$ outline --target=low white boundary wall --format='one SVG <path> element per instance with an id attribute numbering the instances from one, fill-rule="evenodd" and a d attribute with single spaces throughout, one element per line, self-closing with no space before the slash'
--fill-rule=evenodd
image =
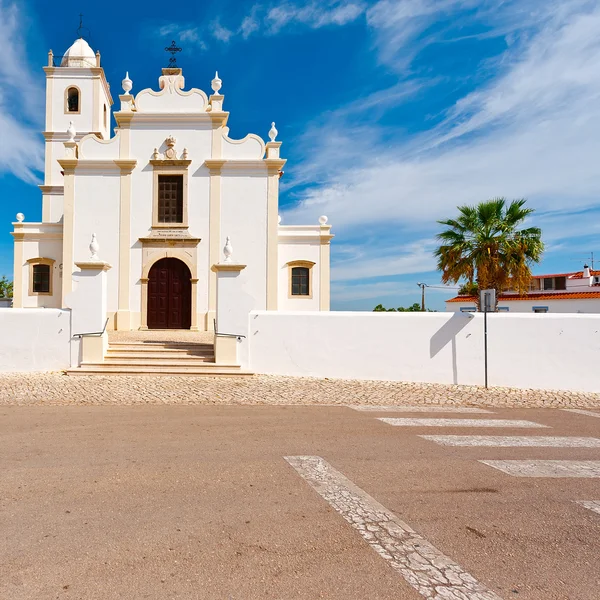
<path id="1" fill-rule="evenodd" d="M 256 373 L 341 378 L 479 385 L 484 385 L 483 315 L 470 313 L 425 313 L 297 312 L 281 313 L 258 311 L 249 315 L 249 333 L 250 369 Z M 489 386 L 600 392 L 600 315 L 555 314 L 490 314 L 488 318 Z"/>
<path id="2" fill-rule="evenodd" d="M 0 371 L 4 372 L 41 371 L 47 371 L 67 369 L 71 364 L 71 338 L 70 311 L 57 309 L 41 309 L 27 308 L 25 309 L 6 309 L 0 310 Z"/>

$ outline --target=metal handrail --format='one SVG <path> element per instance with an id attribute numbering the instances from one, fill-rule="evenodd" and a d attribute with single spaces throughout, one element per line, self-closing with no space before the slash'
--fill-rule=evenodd
<path id="1" fill-rule="evenodd" d="M 79 337 L 79 338 L 87 336 L 94 336 L 99 337 L 103 335 L 105 333 L 109 318 L 107 318 L 105 322 L 103 330 L 100 332 L 83 333 L 73 334 L 72 338 L 73 337 Z"/>
<path id="2" fill-rule="evenodd" d="M 215 336 L 220 337 L 234 337 L 238 339 L 238 341 L 247 336 L 240 334 L 219 333 L 217 330 L 217 324 L 216 319 L 213 320 L 213 324 L 215 335 Z"/>

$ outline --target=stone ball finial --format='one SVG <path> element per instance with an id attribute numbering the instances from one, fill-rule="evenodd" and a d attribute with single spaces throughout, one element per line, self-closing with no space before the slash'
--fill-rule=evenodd
<path id="1" fill-rule="evenodd" d="M 69 121 L 69 126 L 67 129 L 67 133 L 69 137 L 68 141 L 70 142 L 74 142 L 75 141 L 76 131 L 73 121 Z"/>
<path id="2" fill-rule="evenodd" d="M 100 247 L 97 241 L 96 235 L 97 234 L 93 233 L 89 247 L 91 254 L 91 260 L 99 260 L 98 253 Z"/>
<path id="3" fill-rule="evenodd" d="M 271 128 L 268 134 L 271 142 L 275 142 L 276 138 L 278 134 L 278 131 L 275 126 L 275 122 L 272 122 Z"/>
<path id="4" fill-rule="evenodd" d="M 218 71 L 215 72 L 215 78 L 212 80 L 211 85 L 212 89 L 216 95 L 217 94 L 218 94 L 222 86 L 222 81 L 219 77 L 218 75 Z"/>
<path id="5" fill-rule="evenodd" d="M 122 87 L 125 93 L 125 94 L 129 95 L 132 89 L 133 85 L 133 83 L 129 76 L 128 72 L 126 72 L 126 76 L 125 77 L 122 81 Z"/>
<path id="6" fill-rule="evenodd" d="M 25 217 L 23 213 L 20 212 L 16 214 L 16 218 L 19 223 L 21 223 L 24 221 Z"/>
<path id="7" fill-rule="evenodd" d="M 328 221 L 328 217 L 324 215 L 323 215 L 319 217 L 319 221 L 320 225 L 325 226 Z"/>
<path id="8" fill-rule="evenodd" d="M 230 237 L 228 236 L 227 236 L 225 245 L 223 249 L 224 256 L 225 256 L 224 262 L 227 263 L 231 263 L 232 261 L 233 248 L 230 241 Z"/>

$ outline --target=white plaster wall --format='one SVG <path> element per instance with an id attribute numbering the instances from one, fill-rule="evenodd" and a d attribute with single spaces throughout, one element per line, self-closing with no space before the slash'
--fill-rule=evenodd
<path id="1" fill-rule="evenodd" d="M 239 140 L 229 138 L 226 134 L 223 138 L 222 151 L 223 158 L 237 160 L 259 160 L 263 158 L 265 151 L 265 145 L 263 140 L 258 136 L 254 134 L 249 134 L 243 138 Z"/>
<path id="2" fill-rule="evenodd" d="M 275 313 L 266 312 L 252 312 L 249 317 L 249 368 L 256 373 L 339 378 L 484 385 L 483 332 L 483 314 L 316 312 Z M 600 392 L 600 315 L 585 315 L 489 314 L 489 384 L 493 386 Z"/>
<path id="3" fill-rule="evenodd" d="M 137 240 L 150 234 L 152 223 L 153 185 L 154 170 L 149 161 L 155 147 L 162 153 L 165 149 L 164 141 L 171 134 L 177 139 L 176 149 L 179 154 L 186 148 L 192 162 L 188 168 L 188 219 L 190 236 L 202 238 L 196 250 L 198 263 L 197 306 L 200 313 L 208 311 L 208 271 L 210 267 L 208 257 L 209 239 L 209 172 L 202 164 L 211 154 L 212 132 L 210 123 L 191 123 L 189 127 L 178 125 L 177 129 L 167 124 L 152 124 L 152 129 L 144 124 L 136 124 L 133 120 L 131 132 L 131 157 L 137 159 L 138 163 L 132 174 L 131 225 L 130 236 L 132 246 L 131 257 L 131 284 L 130 311 L 141 312 L 142 244 Z"/>
<path id="4" fill-rule="evenodd" d="M 71 365 L 70 348 L 71 343 L 70 316 L 70 311 L 54 309 L 8 309 L 0 311 L 0 330 L 3 342 L 0 346 L 0 371 L 7 372 L 34 371 L 49 371 L 66 369 Z"/>
<path id="5" fill-rule="evenodd" d="M 79 150 L 79 159 L 84 160 L 89 159 L 100 160 L 104 159 L 113 160 L 119 158 L 120 135 L 118 134 L 111 138 L 103 140 L 94 135 L 85 136 L 78 144 Z"/>
<path id="6" fill-rule="evenodd" d="M 313 243 L 279 243 L 278 248 L 278 310 L 287 311 L 305 311 L 319 310 L 320 286 L 320 241 Z M 312 297 L 301 297 L 289 298 L 289 292 L 290 287 L 288 261 L 307 260 L 315 263 L 312 269 Z"/>
<path id="7" fill-rule="evenodd" d="M 50 199 L 50 222 L 57 223 L 62 221 L 64 214 L 64 195 L 53 195 L 55 194 L 46 196 Z"/>
<path id="8" fill-rule="evenodd" d="M 22 270 L 23 274 L 22 279 L 23 284 L 22 292 L 23 308 L 43 307 L 48 308 L 59 308 L 61 304 L 62 278 L 62 273 L 60 267 L 62 260 L 62 240 L 23 240 L 23 261 Z M 32 258 L 49 258 L 55 260 L 52 272 L 52 295 L 29 295 L 29 286 L 30 266 L 26 261 Z"/>
<path id="9" fill-rule="evenodd" d="M 53 80 L 53 98 L 51 110 L 52 114 L 52 131 L 59 132 L 66 132 L 70 121 L 73 121 L 76 131 L 81 132 L 88 132 L 95 131 L 93 124 L 93 82 L 91 70 L 85 69 L 69 69 L 69 72 L 57 70 Z M 80 114 L 65 112 L 65 90 L 73 86 L 78 87 L 80 91 Z M 61 154 L 56 158 L 62 158 Z"/>
<path id="10" fill-rule="evenodd" d="M 108 312 L 117 311 L 118 299 L 119 231 L 120 184 L 120 170 L 116 168 L 108 174 L 90 170 L 88 171 L 76 170 L 75 180 L 74 233 L 73 254 L 74 262 L 84 262 L 90 259 L 89 245 L 94 232 L 100 247 L 99 258 L 113 266 L 108 272 Z M 63 276 L 71 276 L 66 271 Z M 73 269 L 78 272 L 77 267 Z"/>
<path id="11" fill-rule="evenodd" d="M 161 113 L 204 113 L 208 102 L 207 96 L 202 90 L 195 88 L 185 91 L 175 88 L 171 93 L 167 88 L 161 91 L 155 91 L 148 89 L 140 91 L 135 98 L 135 102 L 138 112 Z"/>
<path id="12" fill-rule="evenodd" d="M 59 160 L 65 158 L 65 151 L 64 142 L 60 141 L 54 140 L 46 144 L 46 152 L 50 151 L 51 157 L 50 155 L 51 164 L 49 174 L 49 179 L 44 181 L 45 185 L 60 186 L 64 186 L 64 177 L 62 173 L 62 168 L 58 161 Z M 60 219 L 56 219 L 57 222 Z"/>
<path id="13" fill-rule="evenodd" d="M 533 306 L 548 307 L 548 313 L 574 314 L 581 313 L 593 314 L 600 313 L 600 298 L 594 299 L 556 300 L 521 300 L 501 301 L 497 304 L 499 308 L 508 308 L 510 313 L 533 313 Z M 461 307 L 475 307 L 475 304 L 471 302 L 451 302 L 446 304 L 446 312 L 460 312 Z M 594 291 L 589 287 L 587 291 Z"/>
<path id="14" fill-rule="evenodd" d="M 227 235 L 231 238 L 233 249 L 232 261 L 247 265 L 240 275 L 240 285 L 242 292 L 253 298 L 253 310 L 261 310 L 266 308 L 267 222 L 267 179 L 264 173 L 256 174 L 233 172 L 224 172 L 222 179 L 221 216 L 221 235 L 220 248 L 224 245 Z"/>

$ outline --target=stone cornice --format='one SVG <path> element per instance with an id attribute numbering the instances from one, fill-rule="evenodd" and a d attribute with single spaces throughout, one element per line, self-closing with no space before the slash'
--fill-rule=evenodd
<path id="1" fill-rule="evenodd" d="M 139 241 L 148 246 L 161 246 L 182 247 L 189 246 L 193 247 L 198 245 L 201 241 L 201 238 L 189 237 L 179 237 L 174 236 L 170 237 L 143 237 L 139 238 Z"/>
<path id="2" fill-rule="evenodd" d="M 53 141 L 64 142 L 70 139 L 69 135 L 66 131 L 62 132 L 54 131 L 46 131 L 42 133 L 46 141 Z M 91 134 L 96 135 L 99 139 L 104 139 L 101 132 L 77 132 L 76 139 L 81 139 L 86 136 Z"/>
<path id="3" fill-rule="evenodd" d="M 107 271 L 113 267 L 109 263 L 102 261 L 84 261 L 82 262 L 75 262 L 75 264 L 79 269 L 84 270 L 92 270 Z"/>
<path id="4" fill-rule="evenodd" d="M 211 266 L 212 271 L 217 272 L 239 272 L 244 269 L 245 269 L 247 265 L 228 263 L 218 263 Z"/>
<path id="5" fill-rule="evenodd" d="M 270 174 L 278 173 L 283 167 L 287 161 L 286 159 L 280 159 L 268 158 L 263 161 L 267 166 L 268 170 Z"/>
<path id="6" fill-rule="evenodd" d="M 157 167 L 173 166 L 182 167 L 188 167 L 192 162 L 192 160 L 186 159 L 150 159 L 149 162 L 152 166 Z"/>
<path id="7" fill-rule="evenodd" d="M 85 169 L 89 170 L 118 169 L 125 173 L 130 172 L 134 169 L 137 164 L 137 160 L 133 159 L 59 159 L 58 161 L 66 173 L 71 173 L 76 170 L 81 170 Z"/>
<path id="8" fill-rule="evenodd" d="M 230 113 L 225 111 L 217 112 L 213 112 L 211 111 L 207 113 L 210 117 L 213 124 L 213 128 L 217 128 L 221 126 L 225 126 L 228 120 Z"/>
<path id="9" fill-rule="evenodd" d="M 128 128 L 130 125 L 135 113 L 133 112 L 127 112 L 120 111 L 112 113 L 119 127 Z"/>
<path id="10" fill-rule="evenodd" d="M 225 159 L 206 159 L 204 164 L 209 170 L 211 175 L 216 175 L 220 174 L 222 168 L 226 161 Z"/>
<path id="11" fill-rule="evenodd" d="M 15 240 L 24 240 L 26 239 L 30 241 L 49 240 L 61 240 L 63 237 L 63 223 L 30 223 L 16 222 L 13 223 L 14 231 L 10 232 Z"/>
<path id="12" fill-rule="evenodd" d="M 121 170 L 124 175 L 133 171 L 137 164 L 137 159 L 115 159 L 114 162 Z"/>
<path id="13" fill-rule="evenodd" d="M 64 195 L 64 185 L 59 186 L 55 186 L 39 185 L 38 187 L 44 195 Z"/>
<path id="14" fill-rule="evenodd" d="M 73 174 L 78 164 L 78 159 L 68 158 L 70 159 L 65 158 L 57 160 L 58 164 L 59 163 L 63 169 L 65 175 L 68 174 Z"/>
<path id="15" fill-rule="evenodd" d="M 270 172 L 278 172 L 285 163 L 286 161 L 282 159 L 245 159 L 205 159 L 204 165 L 212 171 L 222 170 L 267 170 Z"/>
<path id="16" fill-rule="evenodd" d="M 172 124 L 194 122 L 205 122 L 208 126 L 211 122 L 211 113 L 202 112 L 186 113 L 168 113 L 164 112 L 156 113 L 150 113 L 136 111 L 131 113 L 133 117 L 130 124 L 134 125 L 137 123 L 165 123 Z"/>

